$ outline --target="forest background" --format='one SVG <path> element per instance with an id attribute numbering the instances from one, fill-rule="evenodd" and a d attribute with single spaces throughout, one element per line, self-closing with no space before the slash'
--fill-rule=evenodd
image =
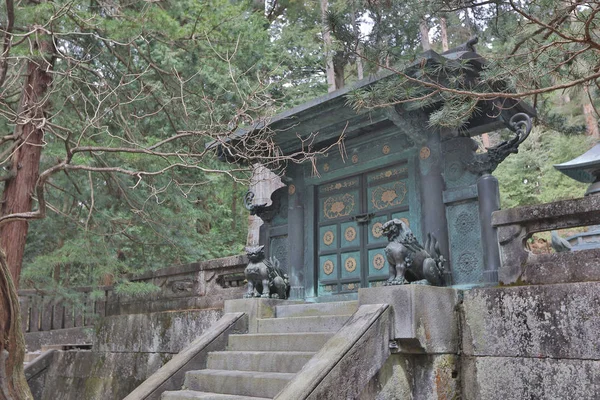
<path id="1" fill-rule="evenodd" d="M 560 10 L 578 4 L 566 22 L 572 26 L 585 23 L 586 2 L 488 2 L 336 1 L 181 1 L 90 1 L 18 2 L 12 5 L 13 21 L 2 20 L 3 28 L 12 25 L 11 49 L 4 61 L 0 100 L 0 127 L 6 136 L 15 136 L 29 61 L 41 65 L 44 59 L 50 83 L 36 106 L 43 115 L 33 122 L 44 133 L 39 171 L 44 171 L 65 157 L 65 142 L 101 149 L 76 153 L 81 169 L 53 174 L 44 186 L 48 211 L 44 219 L 30 223 L 22 261 L 21 287 L 45 288 L 122 282 L 126 273 L 242 253 L 246 238 L 247 214 L 240 201 L 247 188 L 248 174 L 241 171 L 224 173 L 213 171 L 238 169 L 221 162 L 202 148 L 206 143 L 241 126 L 271 115 L 391 66 L 395 68 L 415 60 L 422 51 L 430 49 L 440 52 L 479 36 L 478 51 L 495 67 L 514 72 L 510 81 L 519 92 L 575 79 L 572 69 L 594 69 L 593 61 L 582 65 L 581 57 L 556 69 L 551 57 L 562 56 L 564 62 L 575 43 L 559 43 L 540 57 L 535 48 L 544 40 L 557 42 L 561 37 L 545 33 L 547 37 L 532 35 L 539 27 L 515 10 L 517 6 L 538 17 L 549 19 Z M 581 154 L 593 143 L 586 136 L 598 137 L 597 84 L 590 82 L 525 98 L 539 110 L 535 131 L 518 154 L 510 157 L 495 172 L 500 181 L 503 208 L 580 196 L 584 187 L 557 173 L 551 166 Z M 181 166 L 169 168 L 174 162 L 163 155 L 108 151 L 101 148 L 145 148 L 182 133 L 191 135 L 172 142 L 168 152 L 175 153 Z M 17 141 L 6 139 L 1 158 L 9 182 Z M 483 137 L 482 150 L 502 140 L 502 132 L 491 132 Z M 525 61 L 523 56 L 508 60 L 508 55 L 529 54 L 529 66 L 515 70 L 514 64 Z M 382 93 L 378 102 L 385 102 L 396 93 Z M 152 172 L 140 179 L 139 171 Z M 7 1 L 1 11 L 7 14 Z"/>
<path id="2" fill-rule="evenodd" d="M 22 259 L 21 287 L 69 286 L 120 282 L 126 273 L 240 253 L 245 242 L 247 213 L 240 205 L 249 175 L 220 161 L 202 148 L 209 140 L 323 94 L 378 71 L 414 61 L 420 52 L 430 49 L 440 52 L 479 36 L 478 51 L 494 65 L 510 72 L 516 62 L 529 61 L 525 68 L 513 69 L 509 80 L 519 93 L 574 79 L 573 70 L 598 68 L 594 61 L 573 54 L 581 48 L 550 31 L 534 32 L 541 27 L 520 13 L 521 9 L 549 23 L 559 11 L 571 10 L 557 28 L 584 29 L 587 14 L 598 10 L 584 2 L 537 1 L 516 3 L 497 1 L 411 2 L 340 0 L 322 1 L 181 1 L 5 2 L 1 8 L 5 47 L 0 72 L 0 128 L 4 135 L 0 160 L 4 168 L 5 193 L 3 215 L 11 214 L 6 208 L 6 193 L 18 164 L 17 153 L 23 142 L 15 128 L 29 123 L 43 135 L 38 171 L 48 170 L 67 157 L 75 157 L 80 169 L 65 168 L 44 182 L 46 217 L 30 224 Z M 583 188 L 554 171 L 551 165 L 580 155 L 592 142 L 584 136 L 598 137 L 597 81 L 591 81 L 526 97 L 540 112 L 532 137 L 497 170 L 504 208 L 579 196 Z M 24 118 L 23 111 L 31 64 L 39 67 L 48 83 Z M 165 152 L 139 152 L 178 135 Z M 481 148 L 492 146 L 502 138 L 500 131 L 484 135 Z M 12 212 L 26 212 L 39 208 L 33 195 L 33 204 Z M 384 93 L 379 101 L 386 101 L 396 93 Z M 549 51 L 538 54 L 544 40 Z M 558 68 L 552 57 L 558 57 L 562 63 Z M 82 150 L 69 154 L 69 147 Z"/>
<path id="3" fill-rule="evenodd" d="M 430 124 L 460 127 L 470 113 L 477 112 L 477 100 L 506 96 L 522 98 L 537 108 L 536 128 L 517 154 L 509 157 L 495 172 L 500 182 L 503 208 L 581 196 L 586 188 L 553 170 L 552 165 L 579 156 L 598 140 L 600 57 L 599 2 L 572 0 L 317 0 L 54 0 L 5 0 L 0 3 L 0 180 L 4 183 L 0 220 L 0 313 L 1 351 L 8 345 L 8 370 L 20 364 L 12 344 L 18 331 L 16 287 L 48 289 L 68 298 L 68 286 L 116 284 L 116 290 L 133 292 L 153 289 L 129 284 L 126 274 L 240 253 L 246 241 L 247 211 L 240 207 L 250 174 L 247 167 L 259 163 L 272 167 L 309 160 L 328 148 L 282 157 L 266 131 L 235 149 L 244 163 L 234 165 L 221 162 L 206 144 L 323 94 L 383 70 L 397 73 L 396 83 L 373 91 L 351 92 L 347 101 L 356 109 L 443 99 L 446 105 L 432 116 Z M 441 53 L 477 35 L 477 51 L 489 61 L 478 86 L 465 88 L 459 80 L 441 88 L 421 74 L 421 83 L 401 72 L 429 48 Z M 506 131 L 483 134 L 480 145 L 482 151 L 504 139 Z M 18 382 L 9 385 L 9 391 L 20 391 Z"/>

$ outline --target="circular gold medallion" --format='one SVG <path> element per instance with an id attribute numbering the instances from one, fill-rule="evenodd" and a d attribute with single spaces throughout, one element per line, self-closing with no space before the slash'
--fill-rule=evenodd
<path id="1" fill-rule="evenodd" d="M 340 183 L 336 183 L 334 187 L 335 187 L 336 190 L 338 190 L 342 188 L 342 184 Z"/>
<path id="2" fill-rule="evenodd" d="M 351 155 L 353 156 L 351 157 L 352 163 L 356 164 L 359 160 L 359 158 L 357 154 L 353 154 L 355 155 Z"/>
<path id="3" fill-rule="evenodd" d="M 381 254 L 376 254 L 373 259 L 373 265 L 375 269 L 380 270 L 384 267 L 385 263 L 385 259 L 383 255 Z"/>
<path id="4" fill-rule="evenodd" d="M 330 275 L 333 271 L 334 269 L 334 265 L 332 261 L 331 260 L 327 260 L 323 265 L 323 270 L 326 275 Z"/>
<path id="5" fill-rule="evenodd" d="M 352 257 L 351 257 L 346 260 L 344 265 L 345 269 L 349 272 L 351 272 L 355 271 L 357 265 L 356 260 Z"/>
<path id="6" fill-rule="evenodd" d="M 330 169 L 330 167 L 328 163 L 325 163 L 323 166 L 323 170 L 326 172 L 328 172 Z"/>
<path id="7" fill-rule="evenodd" d="M 424 160 L 429 158 L 431 153 L 429 148 L 427 147 L 422 147 L 419 155 L 420 159 Z"/>
<path id="8" fill-rule="evenodd" d="M 349 242 L 352 242 L 356 237 L 356 229 L 353 227 L 347 227 L 344 234 L 345 239 Z"/>
<path id="9" fill-rule="evenodd" d="M 386 155 L 390 153 L 390 149 L 391 150 L 389 145 L 384 145 L 382 149 L 382 153 Z"/>
<path id="10" fill-rule="evenodd" d="M 354 290 L 355 288 L 355 284 L 353 283 L 351 283 L 347 285 L 347 288 L 350 290 Z"/>
<path id="11" fill-rule="evenodd" d="M 288 189 L 288 193 L 291 195 L 292 195 L 296 192 L 296 188 L 295 185 L 291 184 Z"/>
<path id="12" fill-rule="evenodd" d="M 332 231 L 328 231 L 324 233 L 323 237 L 323 241 L 325 245 L 329 246 L 333 243 L 334 239 L 334 234 Z"/>
<path id="13" fill-rule="evenodd" d="M 372 234 L 374 238 L 379 238 L 382 236 L 383 232 L 382 223 L 380 222 L 376 222 L 372 227 Z"/>

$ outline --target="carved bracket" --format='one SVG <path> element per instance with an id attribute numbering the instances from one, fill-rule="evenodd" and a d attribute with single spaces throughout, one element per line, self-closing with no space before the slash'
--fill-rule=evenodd
<path id="1" fill-rule="evenodd" d="M 281 196 L 287 193 L 287 187 L 285 186 L 275 190 L 271 195 L 272 204 L 267 207 L 267 203 L 257 204 L 253 204 L 253 200 L 256 195 L 250 190 L 245 194 L 244 199 L 244 205 L 247 210 L 249 210 L 251 215 L 256 215 L 261 218 L 265 222 L 270 222 L 277 212 L 280 207 Z"/>
<path id="2" fill-rule="evenodd" d="M 530 116 L 524 113 L 517 113 L 511 117 L 509 121 L 505 123 L 508 128 L 515 133 L 515 137 L 510 140 L 502 142 L 496 146 L 489 148 L 486 153 L 474 155 L 473 160 L 464 162 L 466 168 L 470 171 L 479 175 L 487 173 L 491 174 L 501 162 L 505 160 L 509 155 L 518 153 L 518 147 L 530 134 L 532 127 L 532 121 Z"/>

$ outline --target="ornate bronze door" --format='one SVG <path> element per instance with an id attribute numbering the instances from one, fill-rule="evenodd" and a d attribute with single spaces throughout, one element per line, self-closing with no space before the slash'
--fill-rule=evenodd
<path id="1" fill-rule="evenodd" d="M 388 276 L 388 265 L 383 250 L 387 244 L 387 238 L 381 234 L 381 224 L 392 218 L 403 219 L 410 224 L 409 204 L 408 163 L 404 163 L 361 174 L 319 186 L 317 192 L 318 215 L 316 264 L 318 268 L 317 276 L 319 285 L 318 296 L 355 292 L 361 287 L 381 286 Z"/>

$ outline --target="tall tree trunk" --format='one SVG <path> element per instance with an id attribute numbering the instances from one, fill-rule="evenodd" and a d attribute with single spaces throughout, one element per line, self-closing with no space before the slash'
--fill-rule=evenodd
<path id="1" fill-rule="evenodd" d="M 440 19 L 441 40 L 442 42 L 442 49 L 444 52 L 448 50 L 449 50 L 448 36 L 447 31 L 447 23 L 446 19 L 443 15 Z"/>
<path id="2" fill-rule="evenodd" d="M 29 61 L 26 78 L 21 96 L 18 120 L 15 130 L 18 147 L 13 156 L 12 165 L 14 177 L 6 181 L 2 197 L 1 215 L 5 216 L 13 213 L 28 212 L 32 210 L 32 197 L 39 174 L 39 167 L 43 141 L 45 117 L 44 110 L 48 88 L 52 81 L 52 62 L 40 57 L 35 60 Z M 28 223 L 24 221 L 15 221 L 2 226 L 0 230 L 0 246 L 6 254 L 6 260 L 16 287 L 18 287 L 23 256 L 28 228 Z M 41 54 L 48 55 L 54 54 L 52 41 L 39 39 L 37 49 Z"/>
<path id="3" fill-rule="evenodd" d="M 422 44 L 423 51 L 427 51 L 431 50 L 431 47 L 429 39 L 429 28 L 426 20 L 424 16 L 420 21 L 419 28 L 420 26 L 421 46 Z"/>
<path id="4" fill-rule="evenodd" d="M 586 127 L 587 135 L 597 139 L 600 138 L 600 131 L 598 125 L 598 121 L 596 117 L 594 108 L 591 102 L 589 92 L 589 86 L 585 85 L 583 87 L 585 95 L 583 99 L 583 111 L 586 123 Z"/>
<path id="5" fill-rule="evenodd" d="M 363 58 L 364 54 L 362 47 L 359 43 L 357 50 L 358 55 L 356 63 L 357 67 L 357 74 L 358 80 L 360 80 L 364 78 L 364 69 L 362 56 Z"/>
<path id="6" fill-rule="evenodd" d="M 464 20 L 465 26 L 470 36 L 472 36 L 474 33 L 473 25 L 471 19 L 470 20 L 469 10 L 470 9 L 466 8 L 464 10 Z"/>
<path id="7" fill-rule="evenodd" d="M 323 37 L 326 60 L 326 73 L 328 88 L 328 92 L 336 91 L 335 73 L 334 68 L 332 46 L 332 41 L 330 32 L 327 23 L 327 18 L 328 0 L 320 0 L 322 23 L 322 33 Z"/>
<path id="8" fill-rule="evenodd" d="M 363 59 L 362 58 L 363 54 L 362 47 L 359 39 L 357 39 L 356 48 L 357 57 L 356 58 L 357 77 L 360 81 L 364 76 Z M 351 14 L 352 16 L 353 33 L 359 38 L 360 37 L 359 32 L 359 27 L 356 16 L 357 12 L 356 9 L 356 5 L 353 1 Z"/>
<path id="9" fill-rule="evenodd" d="M 334 62 L 334 74 L 335 90 L 343 88 L 345 85 L 345 67 L 346 63 L 345 60 L 338 60 L 338 62 Z"/>
<path id="10" fill-rule="evenodd" d="M 231 231 L 235 231 L 237 227 L 237 201 L 238 203 L 237 194 L 237 181 L 233 179 L 232 188 L 232 194 L 231 211 L 231 215 L 232 219 L 231 224 Z"/>
<path id="11" fill-rule="evenodd" d="M 0 400 L 25 400 L 34 399 L 25 379 L 23 367 L 25 348 L 25 342 L 23 333 L 21 329 L 21 316 L 17 290 L 8 267 L 4 253 L 0 249 Z"/>
<path id="12" fill-rule="evenodd" d="M 14 176 L 6 181 L 2 197 L 1 215 L 32 211 L 32 197 L 39 175 L 39 166 L 42 147 L 45 118 L 44 111 L 48 89 L 52 81 L 53 41 L 38 36 L 33 50 L 43 55 L 28 62 L 26 77 L 21 95 L 15 132 L 18 146 L 12 156 L 12 172 Z M 23 333 L 20 326 L 20 309 L 17 292 L 28 226 L 26 221 L 8 222 L 0 228 L 0 400 L 14 400 L 33 399 L 23 373 L 23 365 L 25 346 Z"/>

